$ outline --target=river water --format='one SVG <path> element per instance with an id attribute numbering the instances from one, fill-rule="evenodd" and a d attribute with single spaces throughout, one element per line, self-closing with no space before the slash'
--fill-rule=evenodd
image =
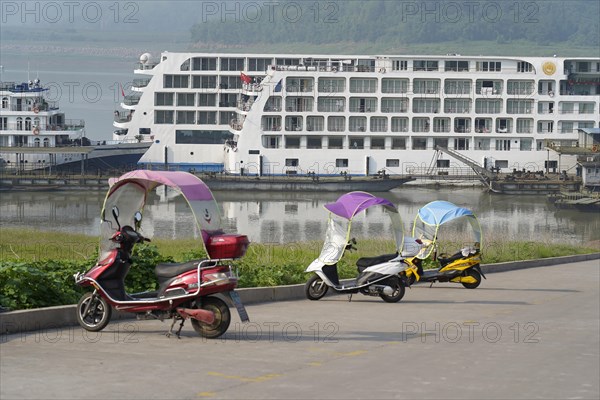
<path id="1" fill-rule="evenodd" d="M 407 186 L 380 195 L 396 204 L 403 220 L 406 232 L 410 229 L 415 214 L 422 205 L 434 200 L 446 200 L 471 209 L 479 218 L 484 235 L 484 241 L 504 239 L 543 242 L 565 243 L 577 245 L 600 240 L 600 213 L 594 213 L 554 209 L 544 196 L 509 196 L 488 194 L 477 188 L 430 189 Z M 323 207 L 328 202 L 334 201 L 341 193 L 272 193 L 214 192 L 221 209 L 226 231 L 246 234 L 252 242 L 273 243 L 286 243 L 313 240 L 323 240 L 328 213 Z M 0 196 L 0 229 L 5 227 L 28 228 L 95 235 L 99 234 L 100 212 L 104 196 L 103 192 L 37 191 L 1 191 Z M 198 236 L 198 230 L 193 222 L 186 202 L 179 196 L 173 196 L 159 188 L 157 193 L 149 197 L 142 226 L 145 236 L 176 239 Z M 353 235 L 357 237 L 392 237 L 388 218 L 380 209 L 373 209 L 357 218 L 353 226 Z"/>

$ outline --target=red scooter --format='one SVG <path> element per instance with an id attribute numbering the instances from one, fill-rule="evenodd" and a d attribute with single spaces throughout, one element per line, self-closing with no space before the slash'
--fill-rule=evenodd
<path id="1" fill-rule="evenodd" d="M 93 287 L 94 291 L 83 295 L 77 304 L 77 318 L 80 325 L 88 331 L 99 331 L 105 328 L 110 321 L 112 308 L 137 314 L 138 319 L 173 319 L 168 335 L 172 334 L 175 323 L 181 321 L 176 334 L 179 338 L 185 320 L 190 318 L 194 329 L 200 335 L 207 338 L 216 338 L 226 332 L 230 324 L 231 316 L 228 305 L 221 297 L 228 298 L 235 306 L 243 322 L 249 321 L 246 311 L 235 289 L 237 285 L 237 277 L 230 262 L 244 255 L 249 243 L 246 236 L 226 234 L 221 230 L 220 216 L 217 205 L 209 189 L 199 178 L 185 172 L 164 172 L 139 170 L 128 173 L 117 179 L 109 181 L 111 187 L 105 201 L 102 213 L 100 257 L 98 262 L 88 272 L 74 275 L 77 285 Z M 147 193 L 160 185 L 167 185 L 184 195 L 195 216 L 202 215 L 196 221 L 201 229 L 203 242 L 209 258 L 181 263 L 156 264 L 155 272 L 159 285 L 159 290 L 132 294 L 126 294 L 124 280 L 130 269 L 132 251 L 135 244 L 150 240 L 142 236 L 137 230 L 141 224 L 143 208 Z M 110 207 L 112 215 L 104 215 Z M 122 225 L 120 220 L 134 225 Z"/>

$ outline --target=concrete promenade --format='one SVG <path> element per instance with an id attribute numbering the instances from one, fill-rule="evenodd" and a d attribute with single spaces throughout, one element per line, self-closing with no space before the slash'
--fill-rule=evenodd
<path id="1" fill-rule="evenodd" d="M 350 303 L 345 296 L 328 296 L 317 302 L 305 300 L 258 303 L 247 307 L 252 322 L 243 326 L 235 313 L 230 329 L 221 339 L 207 340 L 197 337 L 190 325 L 186 325 L 181 339 L 164 337 L 169 324 L 156 321 L 123 320 L 114 322 L 97 335 L 75 327 L 70 327 L 4 335 L 0 347 L 0 399 L 219 399 L 381 399 L 422 398 L 490 399 L 509 398 L 600 398 L 600 273 L 599 260 L 586 261 L 490 274 L 478 289 L 470 290 L 454 284 L 415 285 L 398 304 L 387 304 L 378 298 L 355 295 Z"/>

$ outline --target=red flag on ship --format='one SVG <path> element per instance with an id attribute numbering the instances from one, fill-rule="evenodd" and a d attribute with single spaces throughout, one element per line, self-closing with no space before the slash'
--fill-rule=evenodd
<path id="1" fill-rule="evenodd" d="M 121 93 L 124 98 L 125 96 L 124 90 L 121 84 L 120 85 Z"/>
<path id="2" fill-rule="evenodd" d="M 240 78 L 243 82 L 247 84 L 251 83 L 252 79 L 251 77 L 247 75 L 242 72 L 240 76 Z"/>

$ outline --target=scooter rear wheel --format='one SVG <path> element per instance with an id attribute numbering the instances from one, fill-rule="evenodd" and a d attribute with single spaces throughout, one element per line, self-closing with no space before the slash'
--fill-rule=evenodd
<path id="1" fill-rule="evenodd" d="M 393 277 L 386 280 L 384 283 L 390 286 L 394 291 L 392 295 L 387 295 L 383 293 L 380 293 L 380 297 L 386 302 L 390 303 L 394 303 L 400 301 L 403 297 L 405 293 L 405 285 L 403 280 L 397 277 Z"/>
<path id="2" fill-rule="evenodd" d="M 465 288 L 470 289 L 474 289 L 478 287 L 480 285 L 481 281 L 481 274 L 476 270 L 472 268 L 464 272 L 466 273 L 464 275 L 464 276 L 468 276 L 473 278 L 477 281 L 473 283 L 470 283 L 462 282 L 462 284 Z"/>
<path id="3" fill-rule="evenodd" d="M 305 285 L 305 293 L 306 297 L 310 300 L 318 300 L 322 298 L 326 294 L 328 290 L 328 286 L 318 275 L 314 274 L 308 281 Z"/>
<path id="4" fill-rule="evenodd" d="M 80 299 L 77 305 L 77 319 L 79 324 L 88 331 L 95 332 L 102 330 L 107 326 L 111 319 L 112 309 L 105 299 L 94 293 L 85 293 Z"/>
<path id="5" fill-rule="evenodd" d="M 207 310 L 213 312 L 215 316 L 215 318 L 212 324 L 207 324 L 191 318 L 191 322 L 194 329 L 200 336 L 207 338 L 217 338 L 226 332 L 231 322 L 231 314 L 228 306 L 222 299 L 215 297 L 206 297 L 199 300 L 201 303 L 201 309 Z"/>

